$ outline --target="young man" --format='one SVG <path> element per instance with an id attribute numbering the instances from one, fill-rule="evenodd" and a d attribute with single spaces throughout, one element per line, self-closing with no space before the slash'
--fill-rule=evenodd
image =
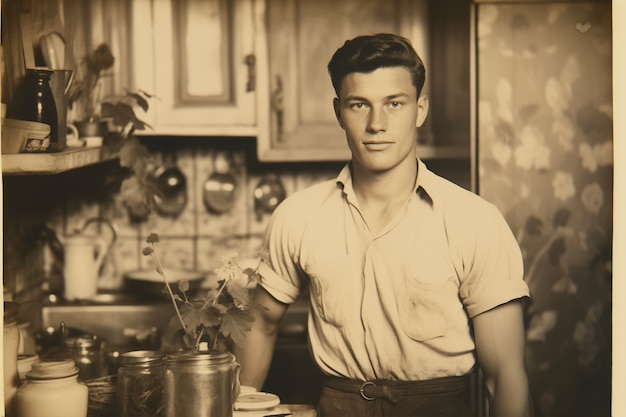
<path id="1" fill-rule="evenodd" d="M 467 381 L 478 360 L 483 371 L 493 416 L 526 416 L 530 415 L 527 379 L 524 366 L 524 331 L 521 300 L 530 294 L 522 278 L 523 268 L 519 247 L 501 214 L 491 204 L 429 171 L 416 156 L 416 127 L 422 126 L 428 111 L 428 98 L 420 94 L 425 80 L 425 67 L 407 39 L 386 33 L 348 40 L 334 55 L 327 66 L 337 95 L 333 104 L 339 124 L 344 131 L 353 157 L 336 178 L 293 194 L 277 208 L 268 225 L 264 243 L 270 258 L 261 270 L 263 278 L 254 298 L 268 309 L 259 312 L 244 349 L 234 351 L 242 367 L 241 383 L 261 388 L 267 374 L 280 319 L 304 286 L 310 285 L 309 345 L 316 363 L 327 376 L 318 407 L 318 416 L 469 416 Z"/>

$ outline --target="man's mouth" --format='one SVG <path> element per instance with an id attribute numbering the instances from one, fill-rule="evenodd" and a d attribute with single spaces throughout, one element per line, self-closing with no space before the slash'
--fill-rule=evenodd
<path id="1" fill-rule="evenodd" d="M 374 151 L 380 151 L 385 150 L 392 146 L 393 144 L 392 142 L 384 141 L 370 141 L 368 142 L 364 142 L 363 145 L 367 150 Z"/>

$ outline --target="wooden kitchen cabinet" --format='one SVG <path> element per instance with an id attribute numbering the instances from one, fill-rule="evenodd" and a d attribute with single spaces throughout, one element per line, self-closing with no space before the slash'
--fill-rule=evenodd
<path id="1" fill-rule="evenodd" d="M 257 52 L 257 47 L 261 52 L 265 37 L 263 30 L 264 0 L 135 0 L 133 6 L 133 50 L 136 51 L 133 63 L 135 86 L 151 93 L 157 97 L 152 103 L 147 117 L 154 130 L 141 133 L 161 135 L 251 136 L 256 134 L 259 61 L 263 59 Z"/>
<path id="2" fill-rule="evenodd" d="M 452 21 L 446 17 L 446 9 L 432 0 L 321 0 L 313 2 L 305 0 L 267 0 L 268 44 L 269 94 L 265 115 L 270 121 L 259 125 L 258 146 L 258 159 L 264 161 L 339 161 L 349 159 L 350 155 L 343 132 L 338 125 L 332 107 L 332 101 L 335 96 L 326 68 L 327 63 L 334 52 L 345 40 L 361 34 L 381 32 L 392 32 L 408 37 L 424 61 L 427 69 L 427 81 L 424 91 L 431 98 L 431 112 L 423 127 L 418 130 L 418 155 L 423 159 L 442 158 L 470 158 L 469 136 L 469 67 L 469 1 L 457 1 L 447 6 L 459 8 Z M 436 118 L 431 116 L 435 112 L 442 112 Z"/>

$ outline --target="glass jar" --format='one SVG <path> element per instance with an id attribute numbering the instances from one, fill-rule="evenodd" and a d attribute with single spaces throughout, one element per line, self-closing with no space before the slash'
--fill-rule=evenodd
<path id="1" fill-rule="evenodd" d="M 18 354 L 17 361 L 17 366 L 19 377 L 20 383 L 26 382 L 26 374 L 31 371 L 33 364 L 39 360 L 39 356 L 36 354 Z"/>
<path id="2" fill-rule="evenodd" d="M 165 400 L 165 417 L 233 417 L 233 404 L 239 393 L 239 373 L 240 367 L 231 353 L 187 352 L 167 354 L 164 386 Z"/>
<path id="3" fill-rule="evenodd" d="M 159 351 L 141 350 L 122 353 L 120 357 L 120 365 L 117 376 L 117 392 L 120 415 L 122 417 L 163 417 L 163 384 L 165 361 L 165 355 Z"/>
<path id="4" fill-rule="evenodd" d="M 73 358 L 79 370 L 79 378 L 85 381 L 92 379 L 104 377 L 108 374 L 108 355 L 104 347 L 104 340 L 96 336 L 88 337 L 79 337 L 67 338 L 64 343 L 64 348 L 66 353 L 69 357 Z"/>
<path id="5" fill-rule="evenodd" d="M 3 337 L 3 382 L 4 390 L 5 412 L 6 417 L 15 417 L 14 406 L 15 395 L 19 385 L 19 376 L 17 366 L 17 360 L 19 345 L 19 330 L 17 324 L 17 313 L 19 308 L 19 304 L 12 302 L 4 302 Z"/>
<path id="6" fill-rule="evenodd" d="M 26 374 L 26 382 L 19 387 L 16 397 L 16 407 L 17 417 L 86 417 L 88 410 L 88 386 L 78 379 L 78 369 L 72 359 L 66 359 L 58 361 L 40 361 L 33 364 L 31 371 Z"/>

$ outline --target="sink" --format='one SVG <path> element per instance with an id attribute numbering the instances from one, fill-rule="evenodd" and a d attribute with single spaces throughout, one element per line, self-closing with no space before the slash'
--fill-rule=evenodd
<path id="1" fill-rule="evenodd" d="M 41 309 L 41 320 L 42 328 L 58 328 L 62 321 L 70 329 L 79 330 L 105 339 L 107 345 L 112 348 L 136 346 L 139 338 L 152 334 L 163 335 L 170 321 L 176 315 L 175 310 L 169 299 L 165 297 L 158 300 L 146 300 L 122 294 L 110 293 L 104 293 L 89 301 L 73 302 L 62 302 L 43 305 Z M 306 340 L 306 332 L 308 312 L 308 300 L 302 297 L 290 306 L 281 324 L 279 332 L 279 339 L 296 340 Z"/>
<path id="2" fill-rule="evenodd" d="M 136 346 L 138 337 L 150 333 L 164 332 L 170 320 L 175 314 L 174 306 L 166 300 L 164 302 L 137 304 L 105 304 L 93 303 L 44 305 L 41 309 L 42 324 L 43 328 L 51 327 L 58 328 L 61 322 L 65 323 L 68 328 L 81 330 L 87 333 L 103 338 L 110 347 Z"/>

